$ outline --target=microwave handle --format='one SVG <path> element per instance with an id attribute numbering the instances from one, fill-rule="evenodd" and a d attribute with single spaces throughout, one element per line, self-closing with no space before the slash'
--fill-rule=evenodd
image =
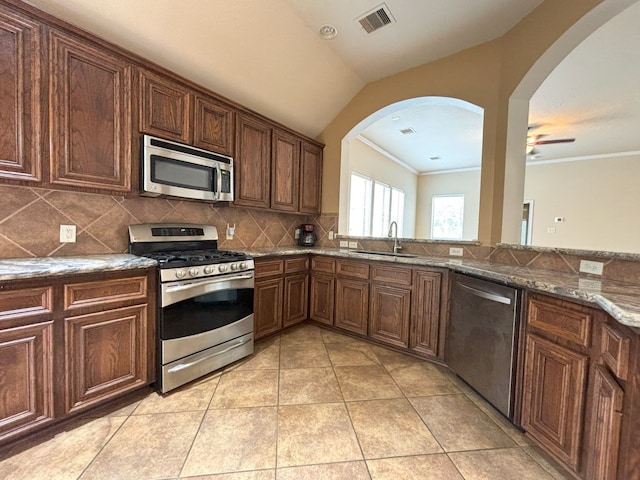
<path id="1" fill-rule="evenodd" d="M 220 199 L 222 192 L 222 178 L 221 169 L 219 165 L 216 165 L 217 188 L 216 195 L 216 199 Z"/>

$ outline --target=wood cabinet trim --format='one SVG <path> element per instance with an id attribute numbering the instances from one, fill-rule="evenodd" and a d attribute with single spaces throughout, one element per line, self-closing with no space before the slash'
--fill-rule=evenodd
<path id="1" fill-rule="evenodd" d="M 284 296 L 283 327 L 287 327 L 303 321 L 308 318 L 309 294 L 309 275 L 306 273 L 299 273 L 297 274 L 289 275 L 284 278 Z"/>
<path id="2" fill-rule="evenodd" d="M 529 301 L 529 313 L 527 317 L 527 323 L 529 327 L 536 328 L 549 334 L 563 338 L 578 345 L 589 347 L 591 339 L 591 328 L 593 320 L 590 311 L 587 307 L 580 307 L 574 304 L 563 301 L 556 301 L 549 298 L 542 299 L 533 297 Z"/>
<path id="3" fill-rule="evenodd" d="M 309 269 L 309 257 L 300 257 L 298 258 L 291 258 L 285 259 L 284 272 L 286 274 L 301 272 L 307 272 Z"/>
<path id="4" fill-rule="evenodd" d="M 334 325 L 335 311 L 335 282 L 336 280 L 334 276 L 321 273 L 312 273 L 310 281 L 310 318 L 321 323 L 332 326 Z"/>
<path id="5" fill-rule="evenodd" d="M 412 282 L 412 269 L 409 267 L 401 267 L 378 264 L 373 264 L 371 267 L 371 281 L 376 283 L 391 284 L 402 286 L 411 286 Z"/>
<path id="6" fill-rule="evenodd" d="M 347 277 L 365 280 L 369 280 L 370 271 L 370 267 L 367 263 L 360 261 L 353 261 L 337 260 L 335 265 L 336 269 L 336 275 L 344 277 Z"/>
<path id="7" fill-rule="evenodd" d="M 196 93 L 195 98 L 193 129 L 193 134 L 194 146 L 232 157 L 234 156 L 235 148 L 235 110 L 231 106 L 211 97 Z"/>
<path id="8" fill-rule="evenodd" d="M 53 286 L 41 286 L 43 287 L 24 288 L 0 291 L 0 321 L 53 313 Z"/>
<path id="9" fill-rule="evenodd" d="M 311 270 L 314 272 L 323 272 L 328 273 L 335 274 L 336 270 L 336 260 L 330 257 L 319 257 L 313 256 L 311 260 Z"/>
<path id="10" fill-rule="evenodd" d="M 409 344 L 410 313 L 411 303 L 411 290 L 394 286 L 381 285 L 373 283 L 371 284 L 370 299 L 371 303 L 369 327 L 369 335 L 373 338 L 392 345 L 403 348 L 408 348 Z M 386 298 L 387 302 L 382 300 Z"/>
<path id="11" fill-rule="evenodd" d="M 353 279 L 337 277 L 335 280 L 335 326 L 341 328 L 357 333 L 367 335 L 369 315 L 369 283 Z"/>
<path id="12" fill-rule="evenodd" d="M 627 380 L 628 376 L 630 342 L 630 338 L 628 337 L 618 329 L 610 325 L 603 324 L 601 335 L 601 345 L 600 352 L 603 360 L 609 367 L 612 371 L 614 375 L 622 380 Z"/>
<path id="13" fill-rule="evenodd" d="M 148 286 L 146 276 L 141 276 L 137 277 L 132 277 L 118 278 L 110 280 L 103 280 L 91 282 L 84 282 L 64 285 L 64 310 L 74 310 L 87 307 L 92 307 L 96 308 L 111 304 L 137 300 L 144 301 L 147 297 Z"/>
<path id="14" fill-rule="evenodd" d="M 276 260 L 255 260 L 254 267 L 254 275 L 256 279 L 265 278 L 263 277 L 282 276 L 284 273 L 284 261 L 280 259 Z"/>

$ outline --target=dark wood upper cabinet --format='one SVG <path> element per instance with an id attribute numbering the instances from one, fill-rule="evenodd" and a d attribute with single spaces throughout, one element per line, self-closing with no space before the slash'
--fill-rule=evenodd
<path id="1" fill-rule="evenodd" d="M 193 124 L 194 145 L 197 147 L 233 157 L 234 153 L 235 122 L 234 111 L 231 107 L 210 97 L 199 95 L 195 95 L 195 116 Z"/>
<path id="2" fill-rule="evenodd" d="M 234 203 L 239 206 L 269 208 L 270 202 L 271 129 L 270 125 L 253 116 L 245 114 L 238 114 L 236 132 L 236 155 L 234 167 L 235 184 Z"/>
<path id="3" fill-rule="evenodd" d="M 271 190 L 271 209 L 292 212 L 298 212 L 299 197 L 300 153 L 300 140 L 296 137 L 280 130 L 274 129 L 272 136 Z"/>
<path id="4" fill-rule="evenodd" d="M 192 106 L 192 98 L 190 90 L 186 87 L 170 79 L 146 70 L 140 70 L 141 109 L 141 130 L 146 133 L 188 144 L 192 139 L 190 127 Z"/>
<path id="5" fill-rule="evenodd" d="M 322 148 L 316 145 L 303 141 L 301 145 L 300 171 L 299 204 L 299 211 L 302 213 L 319 214 L 321 209 L 322 161 Z"/>
<path id="6" fill-rule="evenodd" d="M 41 68 L 41 35 L 39 25 L 31 20 L 3 8 L 0 13 L 0 178 L 11 180 L 16 183 L 33 184 L 41 181 L 42 175 L 40 151 L 41 118 L 40 114 L 41 104 L 42 73 Z"/>
<path id="7" fill-rule="evenodd" d="M 50 88 L 50 184 L 104 192 L 127 192 L 131 191 L 132 155 L 132 65 L 129 61 L 86 41 L 52 29 L 49 34 Z"/>

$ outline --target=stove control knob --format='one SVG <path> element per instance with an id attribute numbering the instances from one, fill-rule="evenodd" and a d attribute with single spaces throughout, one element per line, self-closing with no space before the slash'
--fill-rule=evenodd
<path id="1" fill-rule="evenodd" d="M 183 269 L 179 270 L 178 269 L 175 273 L 176 277 L 182 279 L 180 278 L 184 278 L 186 274 L 186 271 Z"/>
<path id="2" fill-rule="evenodd" d="M 192 277 L 196 277 L 198 275 L 199 271 L 197 268 L 190 268 L 188 271 L 189 275 Z"/>
<path id="3" fill-rule="evenodd" d="M 242 271 L 243 270 L 247 269 L 247 265 L 246 262 L 241 262 L 239 265 L 239 267 Z"/>
<path id="4" fill-rule="evenodd" d="M 227 266 L 223 264 L 219 266 L 219 271 L 223 273 L 227 271 Z"/>
<path id="5" fill-rule="evenodd" d="M 204 267 L 204 273 L 206 274 L 210 274 L 214 272 L 215 271 L 215 267 L 211 265 L 209 265 Z"/>
<path id="6" fill-rule="evenodd" d="M 233 271 L 238 270 L 238 264 L 234 263 L 233 262 L 230 266 L 231 270 Z"/>

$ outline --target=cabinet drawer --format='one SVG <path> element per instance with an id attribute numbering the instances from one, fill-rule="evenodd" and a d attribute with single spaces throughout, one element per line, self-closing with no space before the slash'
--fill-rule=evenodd
<path id="1" fill-rule="evenodd" d="M 269 261 L 255 261 L 255 278 L 260 278 L 272 276 L 279 276 L 283 275 L 284 271 L 284 264 L 282 260 L 273 260 Z"/>
<path id="2" fill-rule="evenodd" d="M 64 287 L 64 310 L 73 310 L 88 307 L 101 307 L 106 304 L 110 304 L 134 300 L 145 300 L 147 297 L 147 276 L 124 278 L 72 284 L 66 284 Z"/>
<path id="3" fill-rule="evenodd" d="M 609 325 L 602 325 L 601 352 L 602 358 L 609 367 L 615 376 L 623 380 L 627 380 L 629 357 L 629 351 L 630 339 L 624 334 L 617 329 Z"/>
<path id="4" fill-rule="evenodd" d="M 370 267 L 368 264 L 360 262 L 338 261 L 336 265 L 336 273 L 341 276 L 361 279 L 368 280 L 369 278 Z"/>
<path id="5" fill-rule="evenodd" d="M 53 296 L 52 287 L 47 286 L 43 287 L 29 288 L 16 290 L 0 291 L 0 320 L 32 316 L 42 314 L 51 313 L 53 309 Z"/>
<path id="6" fill-rule="evenodd" d="M 529 311 L 527 319 L 528 325 L 536 328 L 555 336 L 557 336 L 582 346 L 588 347 L 590 343 L 590 333 L 592 320 L 592 316 L 586 307 L 582 307 L 551 299 L 544 299 L 532 298 L 529 302 Z"/>
<path id="7" fill-rule="evenodd" d="M 298 272 L 304 272 L 308 271 L 309 267 L 309 261 L 308 257 L 303 257 L 299 258 L 286 259 L 284 263 L 284 268 L 285 274 L 293 273 Z"/>
<path id="8" fill-rule="evenodd" d="M 314 271 L 330 273 L 335 273 L 336 267 L 335 265 L 336 263 L 334 259 L 326 257 L 313 257 L 311 263 L 313 272 Z"/>
<path id="9" fill-rule="evenodd" d="M 412 272 L 411 268 L 380 265 L 373 265 L 371 269 L 371 281 L 379 283 L 401 285 L 410 286 L 412 282 Z"/>

